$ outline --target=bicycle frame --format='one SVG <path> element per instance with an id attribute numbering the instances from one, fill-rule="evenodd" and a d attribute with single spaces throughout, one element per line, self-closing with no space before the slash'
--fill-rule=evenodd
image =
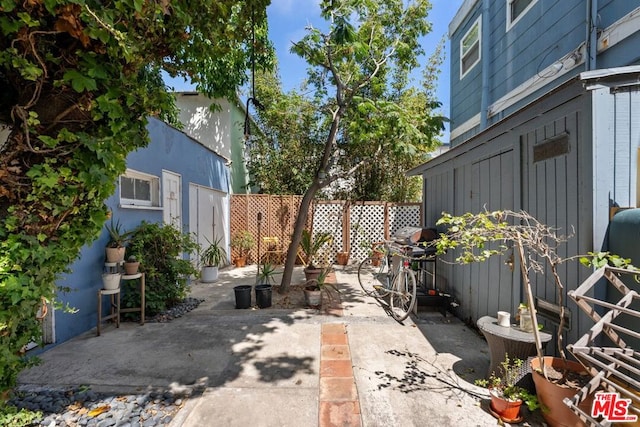
<path id="1" fill-rule="evenodd" d="M 403 254 L 404 249 L 403 247 L 386 241 L 383 246 L 384 252 L 383 261 L 386 265 L 387 269 L 387 273 L 380 273 L 385 276 L 377 280 L 381 282 L 387 293 L 398 293 L 397 289 L 393 289 L 395 278 L 402 270 L 404 268 L 408 268 L 410 264 L 410 258 Z"/>
<path id="2" fill-rule="evenodd" d="M 416 300 L 416 282 L 415 275 L 409 266 L 412 257 L 406 255 L 405 247 L 391 242 L 382 242 L 373 250 L 379 249 L 383 254 L 380 265 L 374 264 L 371 256 L 362 261 L 358 269 L 358 280 L 365 294 L 382 301 L 390 308 L 391 315 L 398 321 L 403 321 L 415 306 Z M 371 271 L 371 267 L 375 267 L 375 271 Z M 388 297 L 388 302 L 383 301 Z"/>

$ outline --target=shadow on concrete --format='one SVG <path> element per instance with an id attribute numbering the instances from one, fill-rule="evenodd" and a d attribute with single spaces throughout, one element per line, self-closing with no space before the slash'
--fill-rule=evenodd
<path id="1" fill-rule="evenodd" d="M 234 285 L 255 283 L 255 265 L 240 269 L 225 269 L 220 272 L 220 279 L 214 283 L 193 283 L 190 296 L 204 300 L 198 307 L 183 316 L 166 323 L 145 323 L 122 322 L 119 329 L 109 323 L 103 325 L 101 336 L 96 336 L 95 329 L 39 354 L 42 363 L 25 371 L 19 377 L 20 388 L 73 388 L 90 386 L 94 391 L 114 395 L 147 393 L 151 391 L 170 391 L 178 395 L 188 396 L 198 394 L 207 387 L 234 386 L 270 387 L 274 385 L 312 390 L 316 396 L 318 387 L 320 322 L 309 321 L 315 314 L 314 310 L 301 308 L 291 309 L 235 309 Z M 294 280 L 300 280 L 301 271 L 297 271 Z"/>
<path id="2" fill-rule="evenodd" d="M 431 308 L 423 309 L 421 307 L 414 319 L 417 327 L 433 347 L 436 353 L 449 355 L 454 359 L 452 369 L 459 377 L 472 384 L 475 380 L 485 378 L 489 367 L 490 360 L 488 347 L 482 335 L 459 320 L 450 313 L 445 316 Z M 478 341 L 483 344 L 478 348 Z"/>

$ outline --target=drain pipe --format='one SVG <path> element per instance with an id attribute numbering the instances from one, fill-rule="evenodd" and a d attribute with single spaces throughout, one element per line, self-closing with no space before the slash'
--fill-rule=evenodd
<path id="1" fill-rule="evenodd" d="M 596 23 L 598 18 L 598 4 L 597 0 L 587 0 L 586 27 L 586 47 L 587 57 L 585 61 L 585 71 L 593 70 L 596 69 L 597 43 L 597 27 Z"/>
<path id="2" fill-rule="evenodd" d="M 490 0 L 483 0 L 482 6 L 482 10 L 481 29 L 482 27 L 480 46 L 482 67 L 482 85 L 481 100 L 480 123 L 480 131 L 487 129 L 489 101 L 489 70 L 490 60 L 489 56 L 490 46 L 490 37 L 489 24 L 490 20 L 489 9 Z"/>

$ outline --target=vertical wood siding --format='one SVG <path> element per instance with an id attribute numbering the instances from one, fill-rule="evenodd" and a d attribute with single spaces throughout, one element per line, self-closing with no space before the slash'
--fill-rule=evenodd
<path id="1" fill-rule="evenodd" d="M 564 257 L 593 251 L 591 195 L 593 184 L 590 158 L 591 154 L 591 135 L 584 123 L 585 110 L 590 113 L 590 95 L 583 92 L 579 84 L 566 85 L 563 92 L 531 106 L 514 115 L 455 150 L 446 161 L 439 162 L 425 172 L 425 209 L 428 221 L 435 212 L 446 210 L 455 214 L 498 209 L 526 210 L 540 220 L 559 229 L 560 234 L 576 234 L 559 253 Z M 524 300 L 521 288 L 521 280 L 517 263 L 513 272 L 506 264 L 504 258 L 466 266 L 446 264 L 454 259 L 454 252 L 444 256 L 439 272 L 444 276 L 441 281 L 447 284 L 460 303 L 458 316 L 473 323 L 481 316 L 494 315 L 498 309 L 514 312 L 519 302 Z M 567 289 L 575 289 L 588 275 L 589 271 L 574 261 L 563 266 L 560 272 Z M 534 294 L 553 303 L 557 301 L 553 284 L 549 278 L 534 280 Z M 580 324 L 586 320 L 575 306 L 572 311 L 572 329 L 566 339 L 577 338 Z M 534 147 L 550 141 L 552 153 L 534 160 Z M 455 184 L 453 198 L 447 203 L 443 202 L 442 192 L 451 192 L 450 181 L 442 178 L 453 174 Z M 565 137 L 569 146 L 567 152 L 554 153 L 561 142 Z M 546 321 L 548 329 L 554 330 L 556 325 Z"/>

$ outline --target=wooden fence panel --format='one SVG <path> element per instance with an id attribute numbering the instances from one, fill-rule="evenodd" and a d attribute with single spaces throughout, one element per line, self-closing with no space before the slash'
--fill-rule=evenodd
<path id="1" fill-rule="evenodd" d="M 335 262 L 336 254 L 341 251 L 350 252 L 350 263 L 356 263 L 368 255 L 370 243 L 389 239 L 401 228 L 407 226 L 421 226 L 422 210 L 422 203 L 410 203 L 400 204 L 380 202 L 315 201 L 312 205 L 307 221 L 306 228 L 315 232 L 330 231 L 334 237 L 333 245 L 326 249 L 324 256 L 331 262 Z M 278 237 L 277 251 L 286 252 L 303 196 L 291 195 L 231 195 L 231 236 L 241 230 L 247 230 L 255 237 L 256 245 L 250 253 L 249 260 L 254 263 L 263 256 L 267 248 L 263 237 Z M 258 225 L 258 213 L 262 214 L 262 220 Z"/>

